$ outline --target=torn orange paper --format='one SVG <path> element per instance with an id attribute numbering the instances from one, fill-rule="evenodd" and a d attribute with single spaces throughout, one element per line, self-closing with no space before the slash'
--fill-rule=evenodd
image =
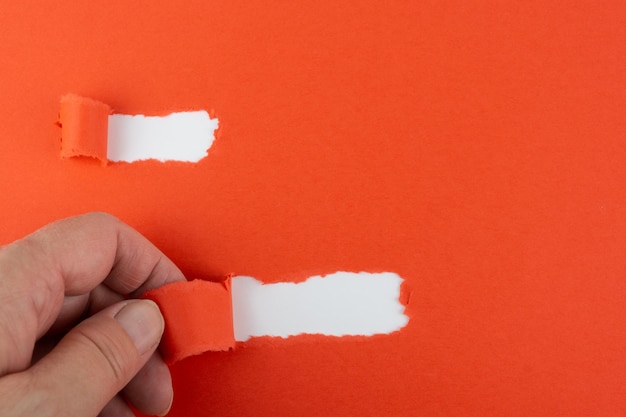
<path id="1" fill-rule="evenodd" d="M 62 96 L 59 117 L 59 123 L 62 129 L 61 142 L 61 156 L 65 158 L 83 156 L 99 159 L 103 165 L 107 165 L 107 149 L 108 119 L 111 109 L 107 104 L 91 99 L 72 94 Z"/>
<path id="2" fill-rule="evenodd" d="M 233 325 L 231 290 L 231 280 L 228 276 L 224 282 L 214 282 L 198 280 L 179 282 L 171 284 L 146 292 L 143 297 L 156 302 L 160 309 L 165 320 L 165 329 L 161 344 L 161 349 L 166 363 L 171 364 L 188 357 L 210 351 L 224 351 L 233 348 L 235 344 Z"/>
<path id="3" fill-rule="evenodd" d="M 189 277 L 219 277 L 230 271 L 241 271 L 266 283 L 300 281 L 312 275 L 341 270 L 395 271 L 405 279 L 407 327 L 391 335 L 339 338 L 312 336 L 252 339 L 239 349 L 189 357 L 171 367 L 175 401 L 168 417 L 373 416 L 611 416 L 626 414 L 626 302 L 626 145 L 626 1 L 549 1 L 328 1 L 294 2 L 261 0 L 212 2 L 174 0 L 150 3 L 112 0 L 91 2 L 61 1 L 47 8 L 25 7 L 23 2 L 4 1 L 0 9 L 0 127 L 1 244 L 11 242 L 56 219 L 91 210 L 107 210 L 142 232 Z M 209 107 L 218 109 L 223 122 L 209 157 L 196 164 L 150 161 L 97 168 L 83 160 L 69 163 L 58 156 L 60 133 L 50 126 L 58 114 L 60 96 L 70 91 L 91 95 L 123 114 L 158 114 Z M 201 324 L 212 325 L 215 318 L 206 314 Z"/>

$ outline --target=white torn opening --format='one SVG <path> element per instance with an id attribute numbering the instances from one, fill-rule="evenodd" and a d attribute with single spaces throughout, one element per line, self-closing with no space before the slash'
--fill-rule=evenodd
<path id="1" fill-rule="evenodd" d="M 211 119 L 206 111 L 194 111 L 190 112 L 180 112 L 161 117 L 157 116 L 129 115 L 115 114 L 108 117 L 108 125 L 107 160 L 114 162 L 133 162 L 141 160 L 155 159 L 163 162 L 170 161 L 197 162 L 208 155 L 208 151 L 214 140 L 214 132 L 218 127 L 218 119 Z"/>
<path id="2" fill-rule="evenodd" d="M 232 296 L 235 339 L 239 341 L 247 341 L 250 337 L 263 336 L 272 336 L 287 337 L 300 334 L 318 334 L 335 336 L 387 334 L 399 330 L 408 323 L 408 317 L 404 313 L 405 306 L 399 300 L 402 278 L 394 273 L 339 272 L 324 276 L 314 276 L 301 283 L 284 283 L 264 284 L 251 277 L 239 276 L 232 278 Z"/>

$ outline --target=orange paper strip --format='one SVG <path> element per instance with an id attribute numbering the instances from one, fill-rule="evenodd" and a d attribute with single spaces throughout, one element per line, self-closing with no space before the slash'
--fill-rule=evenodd
<path id="1" fill-rule="evenodd" d="M 231 289 L 231 281 L 229 276 L 224 282 L 214 282 L 197 280 L 173 283 L 147 292 L 141 297 L 152 300 L 157 303 L 165 319 L 165 329 L 160 348 L 168 365 L 193 355 L 197 355 L 209 351 L 224 351 L 234 347 L 235 343 L 233 325 Z"/>
<path id="2" fill-rule="evenodd" d="M 91 99 L 72 94 L 62 96 L 59 117 L 59 123 L 62 129 L 61 150 L 61 156 L 65 158 L 80 156 L 90 157 L 99 159 L 103 165 L 107 165 L 107 149 L 108 119 L 111 109 L 107 104 Z"/>

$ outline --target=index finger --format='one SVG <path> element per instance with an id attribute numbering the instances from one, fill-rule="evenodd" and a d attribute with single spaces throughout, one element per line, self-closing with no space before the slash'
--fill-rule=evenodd
<path id="1" fill-rule="evenodd" d="M 134 296 L 167 283 L 184 280 L 183 274 L 167 257 L 139 233 L 114 217 L 103 213 L 91 213 L 53 223 L 22 239 L 2 248 L 0 256 L 0 375 L 25 369 L 30 362 L 32 348 L 39 337 L 47 331 L 58 315 L 66 295 L 86 294 L 102 283 L 120 294 Z"/>

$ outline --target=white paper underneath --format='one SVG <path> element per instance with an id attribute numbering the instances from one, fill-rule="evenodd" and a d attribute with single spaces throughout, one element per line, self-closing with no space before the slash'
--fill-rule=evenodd
<path id="1" fill-rule="evenodd" d="M 252 277 L 238 276 L 232 278 L 232 296 L 235 339 L 239 341 L 247 341 L 250 337 L 263 336 L 273 336 L 286 337 L 301 334 L 318 334 L 335 336 L 387 334 L 399 330 L 408 323 L 408 317 L 404 313 L 405 306 L 399 300 L 402 279 L 396 273 L 364 273 L 338 272 L 324 277 L 314 276 L 301 283 L 285 283 L 263 284 Z"/>
<path id="2" fill-rule="evenodd" d="M 177 112 L 166 116 L 125 115 L 119 114 L 110 115 L 108 121 L 108 132 L 107 155 L 108 160 L 112 162 L 133 162 L 142 160 L 155 159 L 163 162 L 168 161 L 198 162 L 208 155 L 208 151 L 214 140 L 214 132 L 218 127 L 218 119 L 211 119 L 206 111 Z"/>

